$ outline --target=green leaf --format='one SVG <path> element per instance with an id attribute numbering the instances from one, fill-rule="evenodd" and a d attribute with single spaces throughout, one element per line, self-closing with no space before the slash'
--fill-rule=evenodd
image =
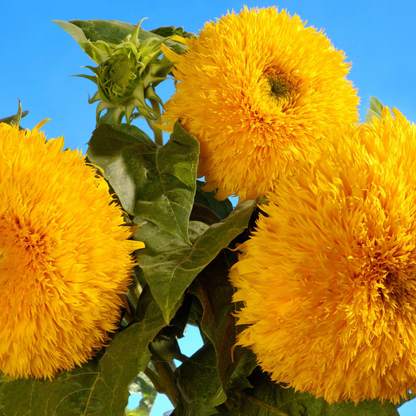
<path id="1" fill-rule="evenodd" d="M 154 387 L 150 379 L 142 372 L 137 376 L 129 386 L 130 393 L 137 393 L 142 395 L 142 400 L 141 398 L 140 405 L 135 409 L 131 410 L 127 410 L 127 416 L 148 416 L 152 410 L 155 400 L 157 396 L 157 392 Z"/>
<path id="2" fill-rule="evenodd" d="M 117 44 L 121 43 L 128 35 L 133 33 L 137 25 L 127 23 L 115 20 L 107 20 L 93 19 L 91 20 L 72 20 L 71 23 L 82 29 L 88 39 L 95 43 L 98 40 L 104 41 L 108 43 Z M 160 33 L 158 33 L 158 29 L 147 31 L 140 27 L 138 36 L 139 42 L 151 38 L 155 38 L 155 41 L 159 41 L 166 37 Z M 178 53 L 183 53 L 187 48 L 179 42 L 167 39 L 164 44 Z M 183 32 L 181 36 L 188 37 L 195 36 L 194 34 L 187 32 Z"/>
<path id="3" fill-rule="evenodd" d="M 149 31 L 163 37 L 168 37 L 176 35 L 179 36 L 187 38 L 188 37 L 195 37 L 197 36 L 193 33 L 184 31 L 183 27 L 180 27 L 171 26 L 167 27 L 160 27 L 156 29 L 151 30 Z"/>
<path id="4" fill-rule="evenodd" d="M 127 23 L 115 20 L 109 20 L 93 19 L 91 20 L 71 20 L 70 23 L 82 30 L 86 38 L 92 42 L 101 41 L 112 44 L 120 44 L 128 35 L 132 35 L 137 25 Z M 144 39 L 152 35 L 146 36 L 147 32 L 140 28 L 139 31 L 139 39 Z"/>
<path id="5" fill-rule="evenodd" d="M 5 376 L 0 397 L 0 408 L 6 416 L 16 415 L 35 416 L 84 416 L 88 415 L 101 416 L 124 415 L 129 395 L 128 386 L 137 374 L 144 371 L 150 359 L 148 345 L 159 331 L 165 324 L 161 311 L 152 297 L 150 291 L 145 289 L 140 298 L 138 308 L 138 316 L 139 322 L 133 324 L 123 331 L 117 334 L 114 339 L 104 353 L 99 355 L 81 367 L 77 367 L 71 372 L 62 371 L 51 381 L 47 380 L 27 379 L 12 379 Z M 172 311 L 173 315 L 176 311 L 178 305 Z"/>
<path id="6" fill-rule="evenodd" d="M 219 201 L 214 198 L 216 191 L 204 192 L 201 188 L 206 184 L 202 181 L 197 180 L 197 189 L 195 197 L 195 203 L 200 204 L 211 209 L 222 219 L 226 218 L 230 213 L 234 209 L 228 198 L 222 201 Z"/>
<path id="7" fill-rule="evenodd" d="M 376 112 L 372 110 L 367 108 L 366 121 L 366 123 L 368 123 L 372 122 L 373 118 L 375 117 L 380 120 L 381 120 L 381 116 L 379 116 Z"/>
<path id="8" fill-rule="evenodd" d="M 257 357 L 251 350 L 237 346 L 234 351 L 234 360 L 235 364 L 232 372 L 226 386 L 227 391 L 237 391 L 253 387 L 250 383 L 247 378 L 257 366 Z"/>
<path id="9" fill-rule="evenodd" d="M 206 344 L 176 370 L 177 384 L 182 394 L 178 405 L 173 415 L 188 416 L 208 416 L 217 414 L 215 406 L 219 405 L 225 401 L 226 397 L 223 392 L 222 386 L 218 376 L 216 365 L 216 355 L 214 347 L 210 344 Z"/>
<path id="10" fill-rule="evenodd" d="M 27 416 L 44 415 L 60 415 L 73 416 L 86 415 L 95 412 L 100 415 L 104 414 L 103 411 L 104 404 L 100 399 L 95 397 L 92 393 L 96 383 L 100 380 L 99 373 L 99 357 L 97 357 L 80 367 L 75 368 L 71 373 L 67 372 L 61 372 L 51 381 L 47 380 L 23 379 L 12 379 L 6 376 L 4 377 L 3 386 L 0 397 L 0 402 L 4 415 L 23 415 Z"/>
<path id="11" fill-rule="evenodd" d="M 370 99 L 370 109 L 374 111 L 381 117 L 383 108 L 384 107 L 380 100 L 375 97 L 371 96 Z"/>
<path id="12" fill-rule="evenodd" d="M 195 179 L 199 153 L 199 142 L 191 135 L 185 132 L 178 122 L 168 143 L 162 147 L 157 146 L 141 130 L 134 126 L 121 125 L 116 127 L 102 124 L 95 130 L 89 143 L 88 156 L 92 163 L 101 167 L 104 171 L 104 175 L 115 191 L 125 211 L 129 213 L 150 221 L 182 240 L 189 246 L 188 225 L 196 188 Z"/>
<path id="13" fill-rule="evenodd" d="M 375 97 L 370 97 L 370 108 L 371 109 L 367 108 L 366 121 L 368 123 L 372 121 L 373 117 L 377 117 L 380 121 L 382 116 L 383 105 L 380 100 Z"/>
<path id="14" fill-rule="evenodd" d="M 63 21 L 59 20 L 51 20 L 59 26 L 75 39 L 80 46 L 87 55 L 95 62 L 99 64 L 107 57 L 107 54 L 103 45 L 92 44 L 85 35 L 82 29 L 70 22 Z"/>
<path id="15" fill-rule="evenodd" d="M 234 291 L 228 279 L 229 270 L 233 264 L 238 261 L 238 253 L 226 249 L 221 251 L 218 255 L 198 276 L 189 288 L 189 292 L 198 297 L 204 310 L 200 325 L 202 330 L 208 337 L 214 346 L 216 351 L 218 366 L 218 373 L 224 389 L 239 390 L 252 386 L 246 379 L 257 365 L 255 355 L 250 351 L 237 346 L 233 351 L 237 335 L 236 318 L 232 315 L 236 310 L 236 304 L 231 301 Z"/>
<path id="16" fill-rule="evenodd" d="M 128 35 L 132 35 L 137 26 L 116 20 L 107 20 L 93 19 L 91 20 L 72 20 L 68 22 L 57 20 L 52 21 L 56 23 L 76 40 L 91 59 L 99 64 L 102 60 L 95 48 L 99 45 L 95 42 L 100 41 L 116 45 L 122 42 Z M 148 38 L 155 38 L 155 41 L 162 40 L 164 36 L 139 28 L 138 40 L 142 41 Z M 186 47 L 182 44 L 178 42 L 170 40 L 166 40 L 165 44 L 176 52 L 181 53 L 185 52 Z"/>
<path id="17" fill-rule="evenodd" d="M 286 388 L 270 380 L 269 376 L 260 371 L 256 371 L 250 376 L 249 380 L 254 387 L 238 393 L 238 399 L 236 405 L 237 411 L 235 410 L 229 415 L 238 416 L 276 416 L 274 415 L 284 416 L 396 416 L 400 415 L 392 403 L 387 402 L 383 405 L 379 401 L 373 400 L 368 400 L 360 402 L 356 405 L 352 402 L 345 402 L 329 405 L 323 398 L 317 399 L 312 394 L 295 392 L 293 388 Z"/>
<path id="18" fill-rule="evenodd" d="M 193 303 L 194 297 L 186 292 L 181 306 L 176 313 L 169 323 L 169 325 L 163 328 L 158 334 L 155 339 L 155 340 L 159 338 L 166 340 L 182 338 L 187 324 L 191 308 Z"/>
<path id="19" fill-rule="evenodd" d="M 139 264 L 144 273 L 153 295 L 164 314 L 167 320 L 171 310 L 200 271 L 214 259 L 222 248 L 227 247 L 229 243 L 245 229 L 255 207 L 255 201 L 245 201 L 238 206 L 226 219 L 209 227 L 204 233 L 197 238 L 194 244 L 190 246 L 180 239 L 151 222 L 147 222 L 140 226 L 139 231 L 135 234 L 134 238 L 145 243 L 146 248 L 138 251 L 137 258 Z M 140 222 L 140 218 L 135 220 Z"/>

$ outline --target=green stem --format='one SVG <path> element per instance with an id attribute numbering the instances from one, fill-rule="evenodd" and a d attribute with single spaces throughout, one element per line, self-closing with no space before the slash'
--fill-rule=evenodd
<path id="1" fill-rule="evenodd" d="M 153 364 L 163 385 L 166 394 L 173 405 L 176 408 L 178 404 L 178 399 L 180 392 L 176 385 L 174 378 L 174 374 L 172 366 L 169 362 L 156 361 L 152 361 L 152 365 Z"/>
<path id="2" fill-rule="evenodd" d="M 159 377 L 157 374 L 148 367 L 147 366 L 144 372 L 146 376 L 150 379 L 155 388 L 155 389 L 158 393 L 165 394 L 166 394 L 166 390 L 165 390 L 160 378 Z"/>
<path id="3" fill-rule="evenodd" d="M 185 361 L 189 358 L 190 357 L 188 357 L 185 355 L 181 353 L 179 354 L 174 358 L 183 363 Z"/>
<path id="4" fill-rule="evenodd" d="M 163 132 L 159 128 L 155 126 L 153 122 L 148 123 L 150 127 L 150 123 L 152 123 L 153 127 L 154 128 L 151 127 L 154 133 L 155 141 L 156 145 L 163 146 Z M 151 99 L 149 100 L 153 109 L 157 116 L 157 118 L 155 121 L 156 123 L 161 124 L 161 113 L 159 103 L 156 101 Z"/>

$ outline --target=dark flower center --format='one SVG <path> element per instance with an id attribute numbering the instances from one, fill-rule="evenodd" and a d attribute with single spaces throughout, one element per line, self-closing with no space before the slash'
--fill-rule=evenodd
<path id="1" fill-rule="evenodd" d="M 283 80 L 279 77 L 270 77 L 269 76 L 268 81 L 270 88 L 270 95 L 273 99 L 279 100 L 288 96 L 290 93 L 292 89 L 290 85 L 290 84 Z"/>

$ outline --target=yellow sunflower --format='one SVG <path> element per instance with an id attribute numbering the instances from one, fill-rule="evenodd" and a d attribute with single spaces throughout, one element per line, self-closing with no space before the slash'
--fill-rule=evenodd
<path id="1" fill-rule="evenodd" d="M 78 151 L 63 151 L 64 140 L 60 138 L 46 141 L 43 132 L 38 132 L 41 124 L 32 131 L 22 131 L 1 123 L 0 129 L 0 370 L 6 375 L 42 378 L 51 377 L 60 369 L 69 370 L 87 360 L 108 341 L 107 331 L 115 331 L 120 315 L 120 295 L 127 291 L 131 267 L 135 265 L 129 253 L 144 246 L 141 242 L 127 241 L 130 234 L 128 227 L 123 227 L 123 214 L 111 196 L 106 182 L 95 175 L 93 166 L 87 166 Z"/>
<path id="2" fill-rule="evenodd" d="M 335 49 L 324 33 L 311 27 L 307 28 L 297 15 L 291 17 L 285 10 L 278 12 L 276 7 L 265 9 L 244 9 L 238 14 L 228 14 L 215 23 L 208 22 L 197 38 L 187 38 L 182 40 L 188 47 L 185 55 L 179 55 L 162 45 L 165 56 L 175 64 L 173 73 L 177 81 L 175 95 L 167 102 L 163 121 L 172 123 L 179 118 L 184 128 L 199 140 L 201 149 L 198 177 L 205 176 L 207 191 L 218 188 L 217 199 L 223 199 L 233 194 L 240 196 L 240 201 L 256 197 L 274 189 L 274 181 L 291 166 L 292 154 L 283 150 L 292 145 L 300 151 L 331 130 L 345 124 L 355 122 L 358 118 L 357 106 L 359 101 L 351 82 L 345 78 L 351 66 L 345 62 L 344 52 Z"/>
<path id="3" fill-rule="evenodd" d="M 237 291 L 233 301 L 243 301 L 245 306 L 239 314 L 239 324 L 248 324 L 237 342 L 254 350 L 262 367 L 275 381 L 288 383 L 297 390 L 309 392 L 332 403 L 348 399 L 358 402 L 367 398 L 397 401 L 416 385 L 416 129 L 394 108 L 395 119 L 385 107 L 381 121 L 375 118 L 371 125 L 351 126 L 317 143 L 318 152 L 303 157 L 297 164 L 295 173 L 278 180 L 278 195 L 269 192 L 270 205 L 263 207 L 266 215 L 260 217 L 252 238 L 243 245 L 239 261 L 230 272 L 230 278 Z"/>

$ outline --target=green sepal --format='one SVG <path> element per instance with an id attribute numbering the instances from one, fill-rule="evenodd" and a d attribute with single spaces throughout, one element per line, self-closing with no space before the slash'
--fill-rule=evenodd
<path id="1" fill-rule="evenodd" d="M 91 104 L 98 101 L 102 100 L 102 98 L 99 91 L 97 91 L 94 95 L 93 97 L 88 99 L 89 104 Z"/>
<path id="2" fill-rule="evenodd" d="M 87 79 L 95 83 L 96 83 L 97 79 L 96 80 L 96 76 L 94 76 L 79 74 L 80 75 L 76 74 L 78 75 L 70 75 L 73 77 L 78 77 Z"/>

